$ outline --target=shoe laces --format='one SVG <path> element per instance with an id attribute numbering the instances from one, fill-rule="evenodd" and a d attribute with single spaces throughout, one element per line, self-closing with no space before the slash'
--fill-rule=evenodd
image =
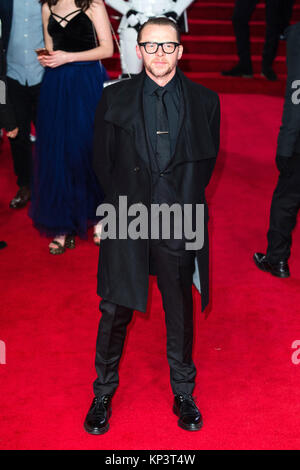
<path id="1" fill-rule="evenodd" d="M 180 402 L 183 402 L 185 400 L 195 403 L 194 398 L 191 394 L 185 393 L 181 393 L 177 395 L 178 398 Z"/>
<path id="2" fill-rule="evenodd" d="M 106 407 L 109 402 L 111 397 L 108 395 L 106 395 L 102 397 L 102 402 Z"/>
<path id="3" fill-rule="evenodd" d="M 105 395 L 103 396 L 95 397 L 94 400 L 93 405 L 94 403 L 94 411 L 96 415 L 101 414 L 102 414 L 104 413 L 102 412 L 107 410 L 107 406 L 109 402 L 111 397 L 109 395 Z"/>
<path id="4" fill-rule="evenodd" d="M 182 393 L 177 395 L 178 401 L 179 399 L 179 404 L 180 410 L 183 415 L 194 415 L 195 413 L 199 413 L 199 411 L 192 395 L 186 393 Z"/>

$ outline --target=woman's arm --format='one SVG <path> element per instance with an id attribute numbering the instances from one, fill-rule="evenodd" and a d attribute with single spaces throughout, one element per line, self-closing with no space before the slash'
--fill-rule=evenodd
<path id="1" fill-rule="evenodd" d="M 44 36 L 45 48 L 49 50 L 47 51 L 52 51 L 53 49 L 53 44 L 52 39 L 48 32 L 48 26 L 50 14 L 51 13 L 49 7 L 47 3 L 45 3 L 42 7 L 42 14 L 43 28 Z"/>
<path id="2" fill-rule="evenodd" d="M 43 60 L 42 64 L 53 68 L 67 63 L 79 61 L 88 61 L 99 60 L 110 57 L 113 55 L 114 48 L 109 19 L 103 0 L 93 0 L 93 2 L 88 10 L 85 12 L 94 24 L 95 32 L 99 40 L 99 46 L 87 51 L 79 52 L 52 51 L 49 56 L 43 56 Z"/>
<path id="3" fill-rule="evenodd" d="M 51 13 L 49 7 L 47 3 L 45 3 L 42 7 L 42 17 L 43 27 L 44 39 L 45 47 L 49 52 L 54 50 L 53 49 L 53 44 L 52 39 L 48 32 L 48 26 L 50 14 Z M 41 65 L 45 67 L 47 65 L 45 62 L 45 55 L 39 55 L 37 58 Z"/>

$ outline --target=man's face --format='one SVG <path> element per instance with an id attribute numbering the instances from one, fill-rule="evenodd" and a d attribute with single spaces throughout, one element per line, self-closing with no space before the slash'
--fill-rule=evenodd
<path id="1" fill-rule="evenodd" d="M 172 74 L 177 65 L 178 60 L 181 58 L 183 50 L 182 44 L 175 49 L 174 53 L 170 54 L 164 53 L 160 46 L 155 54 L 147 54 L 143 46 L 137 46 L 136 49 L 138 57 L 143 60 L 145 68 L 153 77 L 158 78 L 165 77 Z M 156 25 L 147 25 L 142 32 L 142 36 L 139 42 L 155 42 L 159 43 L 168 42 L 178 42 L 176 31 L 172 26 Z"/>

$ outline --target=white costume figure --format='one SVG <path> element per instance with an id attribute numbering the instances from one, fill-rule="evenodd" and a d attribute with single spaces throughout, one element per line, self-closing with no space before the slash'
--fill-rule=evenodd
<path id="1" fill-rule="evenodd" d="M 122 74 L 137 74 L 141 72 L 142 68 L 142 60 L 139 59 L 136 54 L 137 32 L 140 26 L 144 23 L 151 17 L 156 16 L 167 16 L 177 21 L 182 14 L 194 0 L 119 0 L 106 0 L 106 4 L 112 7 L 123 15 L 118 31 L 120 35 L 121 61 Z"/>

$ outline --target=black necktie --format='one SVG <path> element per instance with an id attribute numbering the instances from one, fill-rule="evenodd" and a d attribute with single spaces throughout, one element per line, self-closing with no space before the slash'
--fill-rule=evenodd
<path id="1" fill-rule="evenodd" d="M 158 163 L 159 168 L 162 172 L 166 168 L 169 162 L 170 158 L 170 143 L 169 126 L 166 108 L 164 101 L 164 96 L 167 91 L 163 88 L 159 88 L 154 92 L 157 98 L 156 107 L 156 120 L 157 124 L 156 141 L 156 152 Z"/>

